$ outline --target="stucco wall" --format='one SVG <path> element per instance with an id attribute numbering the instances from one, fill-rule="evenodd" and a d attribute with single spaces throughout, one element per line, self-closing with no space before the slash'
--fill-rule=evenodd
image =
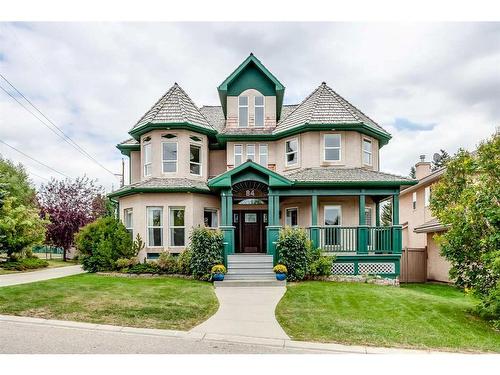
<path id="1" fill-rule="evenodd" d="M 254 161 L 260 164 L 259 147 L 264 144 L 268 146 L 268 168 L 273 169 L 273 165 L 275 164 L 276 160 L 275 146 L 275 142 L 227 142 L 227 164 L 228 168 L 234 167 L 234 145 L 243 145 L 243 150 L 242 163 L 247 160 L 247 145 L 255 145 L 255 157 Z"/>
<path id="2" fill-rule="evenodd" d="M 185 130 L 155 130 L 145 134 L 141 138 L 141 146 L 140 159 L 135 156 L 131 159 L 131 168 L 135 173 L 139 172 L 142 180 L 154 177 L 160 177 L 183 178 L 197 179 L 206 181 L 208 174 L 208 144 L 207 137 L 201 134 Z M 162 173 L 162 142 L 177 142 L 177 172 L 167 173 Z M 201 176 L 190 174 L 189 163 L 189 152 L 190 144 L 195 144 L 201 146 L 201 151 L 202 172 Z M 149 176 L 144 176 L 144 170 L 143 166 L 144 160 L 144 153 L 142 149 L 143 141 L 146 137 L 151 137 L 152 151 L 152 174 Z M 163 134 L 173 134 L 178 137 L 172 139 L 162 138 Z M 201 138 L 202 142 L 197 142 L 190 139 L 190 136 L 195 136 Z"/>
<path id="3" fill-rule="evenodd" d="M 208 176 L 209 178 L 213 177 L 225 172 L 227 169 L 226 150 L 209 150 L 209 160 L 208 171 L 209 169 Z"/>
<path id="4" fill-rule="evenodd" d="M 451 265 L 444 257 L 440 255 L 440 247 L 434 238 L 435 233 L 427 233 L 427 276 L 428 280 L 447 282 L 451 281 L 449 277 L 449 272 Z"/>
<path id="5" fill-rule="evenodd" d="M 276 96 L 264 96 L 264 127 L 276 127 Z M 238 96 L 227 96 L 227 119 L 226 126 L 229 128 L 239 128 L 238 119 Z M 249 117 L 248 126 L 253 127 L 255 123 L 254 110 L 254 100 L 255 96 L 263 96 L 260 92 L 254 89 L 247 89 L 240 94 L 240 96 L 247 96 L 249 101 Z"/>
<path id="6" fill-rule="evenodd" d="M 146 244 L 146 248 L 139 255 L 140 259 L 144 258 L 147 252 L 159 252 L 167 250 L 174 253 L 183 251 L 185 247 L 173 247 L 169 246 L 170 236 L 168 228 L 170 219 L 169 214 L 169 207 L 185 207 L 186 246 L 189 246 L 189 234 L 192 226 L 203 225 L 203 210 L 206 208 L 215 208 L 219 210 L 219 220 L 220 218 L 220 197 L 203 194 L 179 193 L 149 193 L 147 194 L 137 194 L 124 197 L 119 199 L 120 218 L 123 222 L 124 214 L 124 209 L 133 208 L 133 222 L 134 238 L 138 233 Z M 163 207 L 163 247 L 159 248 L 155 247 L 151 248 L 147 246 L 147 206 L 156 206 Z"/>
<path id="7" fill-rule="evenodd" d="M 139 151 L 132 151 L 130 154 L 130 161 L 129 159 L 130 167 L 130 183 L 134 183 L 140 181 L 141 177 L 141 152 Z"/>

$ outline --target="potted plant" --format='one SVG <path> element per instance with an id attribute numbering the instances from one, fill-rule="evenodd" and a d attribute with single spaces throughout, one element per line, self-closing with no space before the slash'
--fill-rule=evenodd
<path id="1" fill-rule="evenodd" d="M 224 279 L 224 274 L 226 273 L 226 269 L 224 265 L 220 264 L 216 264 L 218 265 L 214 265 L 211 270 L 212 278 L 213 281 L 223 281 Z"/>
<path id="2" fill-rule="evenodd" d="M 277 264 L 273 269 L 276 275 L 276 279 L 282 281 L 286 279 L 287 271 L 287 270 L 286 266 L 282 264 Z"/>

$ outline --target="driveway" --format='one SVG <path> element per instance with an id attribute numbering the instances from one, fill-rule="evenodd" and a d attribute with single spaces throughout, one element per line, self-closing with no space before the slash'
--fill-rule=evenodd
<path id="1" fill-rule="evenodd" d="M 275 310 L 276 306 L 286 291 L 286 287 L 282 286 L 276 286 L 274 287 L 217 287 L 215 290 L 219 303 L 219 309 L 213 316 L 203 323 L 192 329 L 191 332 L 227 335 L 236 336 L 244 336 L 277 339 L 290 339 L 288 337 L 275 318 Z"/>
<path id="2" fill-rule="evenodd" d="M 7 286 L 22 284 L 46 280 L 84 273 L 81 265 L 76 265 L 74 266 L 66 266 L 62 267 L 45 269 L 38 271 L 27 272 L 21 273 L 12 274 L 0 275 L 0 287 Z"/>

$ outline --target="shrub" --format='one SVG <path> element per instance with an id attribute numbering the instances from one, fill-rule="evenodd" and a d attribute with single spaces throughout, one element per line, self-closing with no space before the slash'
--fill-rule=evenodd
<path id="1" fill-rule="evenodd" d="M 301 228 L 294 228 L 286 227 L 280 231 L 277 243 L 277 249 L 279 256 L 279 263 L 284 264 L 288 270 L 288 279 L 291 281 L 303 280 L 307 273 L 308 257 L 308 251 L 311 247 L 311 243 L 308 239 L 307 233 Z"/>
<path id="2" fill-rule="evenodd" d="M 104 271 L 113 270 L 119 258 L 129 258 L 137 255 L 137 249 L 133 244 L 129 234 L 123 224 L 117 219 L 110 217 L 103 217 L 87 225 L 80 229 L 75 238 L 76 247 L 82 256 L 82 264 L 84 269 L 90 272 Z"/>
<path id="3" fill-rule="evenodd" d="M 221 231 L 217 230 L 214 231 L 204 227 L 198 227 L 193 229 L 190 236 L 192 255 L 190 265 L 191 271 L 194 276 L 199 279 L 206 280 L 210 279 L 210 273 L 211 269 L 214 265 L 222 263 L 223 259 L 223 235 Z"/>
<path id="4" fill-rule="evenodd" d="M 273 269 L 274 272 L 278 274 L 287 274 L 288 271 L 285 265 L 281 264 L 277 264 Z"/>
<path id="5" fill-rule="evenodd" d="M 187 249 L 186 250 L 179 254 L 178 257 L 177 261 L 178 265 L 178 271 L 180 274 L 187 275 L 191 275 L 191 270 L 190 266 L 192 255 L 192 251 Z"/>
<path id="6" fill-rule="evenodd" d="M 116 269 L 121 270 L 125 269 L 131 266 L 138 264 L 138 261 L 136 257 L 132 257 L 134 258 L 119 258 L 115 263 L 115 265 Z"/>
<path id="7" fill-rule="evenodd" d="M 24 270 L 41 268 L 48 267 L 49 263 L 43 259 L 35 258 L 24 258 L 16 261 L 12 261 L 6 262 L 1 264 L 0 267 L 6 270 L 24 271 Z"/>
<path id="8" fill-rule="evenodd" d="M 318 248 L 316 249 L 310 248 L 308 252 L 308 263 L 307 276 L 311 277 L 324 276 L 330 276 L 332 273 L 332 265 L 335 259 L 335 256 L 326 256 L 322 255 L 322 250 Z"/>
<path id="9" fill-rule="evenodd" d="M 164 252 L 162 253 L 161 253 L 157 261 L 156 262 L 159 269 L 161 273 L 169 274 L 173 274 L 177 273 L 179 268 L 177 259 L 169 253 L 168 252 Z"/>
<path id="10" fill-rule="evenodd" d="M 211 270 L 211 273 L 214 274 L 224 274 L 226 273 L 226 269 L 224 265 L 220 264 L 216 265 L 214 265 Z"/>
<path id="11" fill-rule="evenodd" d="M 149 262 L 139 263 L 129 268 L 127 272 L 130 274 L 159 274 L 160 270 L 156 262 L 155 261 L 151 261 Z"/>

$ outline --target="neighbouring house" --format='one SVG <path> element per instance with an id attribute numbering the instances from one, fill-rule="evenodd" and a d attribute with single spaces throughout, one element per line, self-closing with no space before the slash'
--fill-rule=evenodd
<path id="1" fill-rule="evenodd" d="M 403 248 L 408 258 L 408 272 L 414 272 L 418 279 L 410 281 L 423 281 L 428 280 L 433 281 L 450 282 L 449 273 L 451 265 L 440 253 L 440 247 L 434 237 L 437 233 L 447 230 L 432 214 L 430 207 L 430 199 L 432 192 L 432 185 L 439 181 L 446 170 L 445 166 L 431 172 L 431 162 L 424 161 L 426 156 L 422 155 L 419 162 L 415 165 L 416 177 L 419 181 L 418 184 L 408 187 L 400 192 L 400 218 L 403 228 Z M 423 253 L 423 260 L 419 259 L 418 253 Z"/>
<path id="2" fill-rule="evenodd" d="M 379 202 L 390 197 L 397 208 L 401 187 L 416 184 L 415 180 L 379 171 L 379 151 L 391 138 L 389 133 L 323 82 L 299 104 L 284 104 L 285 86 L 252 54 L 217 87 L 220 105 L 198 107 L 176 82 L 129 131 L 131 138 L 117 145 L 121 152 L 130 158 L 130 183 L 109 195 L 119 203 L 119 216 L 134 237 L 138 233 L 145 239 L 146 247 L 139 257 L 153 259 L 163 252 L 180 253 L 188 246 L 190 229 L 200 225 L 220 229 L 224 235 L 224 259 L 229 268 L 228 277 L 236 277 L 239 264 L 241 277 L 253 278 L 252 269 L 264 268 L 267 276 L 277 259 L 276 242 L 282 226 L 302 227 L 307 230 L 313 243 L 328 253 L 337 255 L 333 268 L 334 274 L 380 274 L 391 278 L 399 275 L 402 244 L 402 228 L 399 222 L 399 209 L 394 209 L 393 226 L 380 226 Z M 246 260 L 251 263 L 241 267 Z"/>

